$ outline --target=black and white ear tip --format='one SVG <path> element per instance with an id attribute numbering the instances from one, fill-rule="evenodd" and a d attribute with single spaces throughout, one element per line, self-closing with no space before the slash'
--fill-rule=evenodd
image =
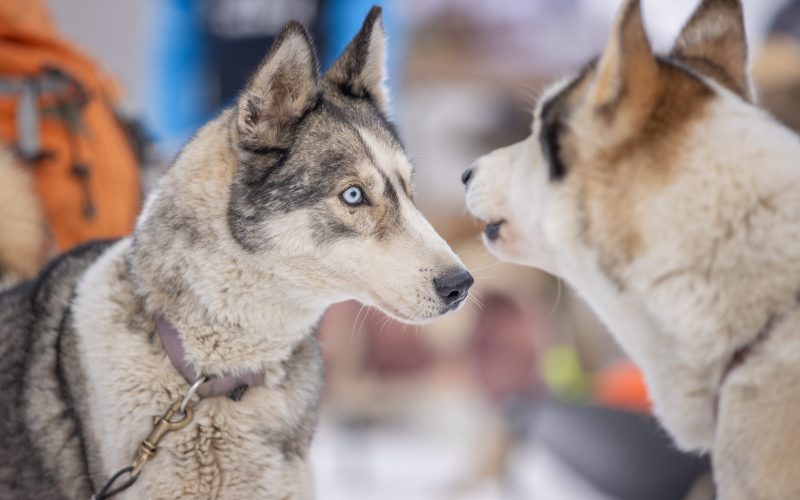
<path id="1" fill-rule="evenodd" d="M 381 22 L 382 16 L 382 7 L 378 5 L 374 5 L 368 13 L 364 24 L 371 26 L 377 21 Z"/>

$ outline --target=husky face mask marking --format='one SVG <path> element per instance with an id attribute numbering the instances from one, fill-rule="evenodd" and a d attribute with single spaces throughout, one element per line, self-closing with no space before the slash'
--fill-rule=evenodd
<path id="1" fill-rule="evenodd" d="M 740 0 L 703 0 L 680 34 L 673 50 L 664 56 L 653 53 L 644 28 L 638 0 L 625 1 L 602 56 L 578 75 L 547 89 L 535 110 L 531 137 L 480 158 L 463 177 L 469 211 L 487 223 L 484 240 L 490 251 L 503 259 L 540 268 L 567 280 L 588 302 L 643 371 L 656 414 L 681 448 L 712 452 L 721 498 L 790 498 L 799 492 L 796 447 L 787 454 L 785 440 L 800 441 L 796 426 L 786 424 L 786 416 L 800 406 L 796 386 L 800 373 L 781 353 L 800 353 L 796 332 L 800 319 L 796 298 L 800 282 L 800 170 L 800 140 L 755 105 L 747 67 L 747 48 Z M 763 343 L 728 378 L 722 377 L 734 351 L 750 344 L 764 330 L 770 331 L 767 349 Z M 775 327 L 774 315 L 784 319 Z"/>
<path id="2" fill-rule="evenodd" d="M 237 149 L 239 168 L 234 174 L 228 211 L 229 230 L 238 243 L 257 259 L 261 255 L 292 259 L 298 268 L 313 269 L 315 286 L 336 299 L 355 298 L 378 306 L 404 321 L 427 321 L 458 305 L 465 297 L 471 278 L 451 251 L 414 206 L 410 190 L 412 169 L 396 132 L 386 118 L 388 99 L 383 83 L 385 76 L 385 37 L 377 9 L 368 16 L 360 32 L 325 76 L 318 79 L 316 54 L 303 28 L 295 23 L 286 28 L 240 98 L 232 123 L 232 143 Z M 465 282 L 456 302 L 438 293 L 433 280 L 460 268 Z M 359 192 L 359 203 L 347 203 L 346 193 Z"/>
<path id="3" fill-rule="evenodd" d="M 676 152 L 691 126 L 704 117 L 705 108 L 714 95 L 713 85 L 689 68 L 701 64 L 694 54 L 709 50 L 709 43 L 693 45 L 686 39 L 700 38 L 690 24 L 669 59 L 654 56 L 638 16 L 638 6 L 631 4 L 618 20 L 617 30 L 604 55 L 574 77 L 554 85 L 545 92 L 535 110 L 531 137 L 479 159 L 471 173 L 467 191 L 467 204 L 472 212 L 490 224 L 484 239 L 491 250 L 506 259 L 556 272 L 550 232 L 566 230 L 548 226 L 548 219 L 566 216 L 552 211 L 566 197 L 591 206 L 579 206 L 573 221 L 572 237 L 608 246 L 604 256 L 612 268 L 617 260 L 628 261 L 639 249 L 641 238 L 634 226 L 620 223 L 620 218 L 629 218 L 631 205 L 643 199 L 646 190 L 668 184 L 681 161 Z M 718 72 L 723 72 L 741 56 L 740 51 L 731 51 L 733 55 L 713 64 Z M 643 155 L 660 156 L 660 168 L 638 168 Z M 647 181 L 632 185 L 627 180 L 632 175 Z M 502 189 L 508 190 L 508 197 L 497 196 Z M 511 186 L 525 186 L 525 190 L 507 188 Z"/>

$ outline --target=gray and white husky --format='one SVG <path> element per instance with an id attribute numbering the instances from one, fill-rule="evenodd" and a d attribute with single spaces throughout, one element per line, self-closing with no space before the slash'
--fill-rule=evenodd
<path id="1" fill-rule="evenodd" d="M 135 483 L 116 498 L 156 499 L 195 498 L 308 498 L 314 496 L 307 455 L 322 387 L 322 368 L 315 328 L 327 306 L 352 297 L 407 322 L 424 322 L 460 307 L 473 280 L 457 257 L 414 206 L 410 178 L 412 168 L 392 124 L 387 120 L 388 96 L 383 84 L 386 42 L 378 8 L 372 8 L 362 28 L 333 67 L 320 79 L 315 51 L 304 28 L 296 22 L 287 24 L 236 104 L 201 129 L 185 147 L 149 199 L 132 237 L 115 242 L 95 243 L 76 250 L 54 262 L 37 280 L 0 296 L 0 498 L 89 498 L 119 469 L 128 465 L 159 414 L 183 397 L 196 376 L 207 376 L 188 426 L 165 435 Z"/>

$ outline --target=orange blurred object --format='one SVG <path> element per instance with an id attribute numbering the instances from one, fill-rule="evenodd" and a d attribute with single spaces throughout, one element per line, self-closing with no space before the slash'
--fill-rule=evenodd
<path id="1" fill-rule="evenodd" d="M 21 155 L 22 162 L 33 169 L 36 187 L 46 219 L 60 251 L 88 240 L 123 236 L 131 232 L 141 204 L 138 161 L 123 124 L 113 112 L 118 91 L 111 81 L 102 76 L 95 63 L 58 36 L 45 6 L 40 0 L 3 0 L 0 4 L 0 140 L 20 149 L 21 130 L 31 123 L 39 155 Z M 22 109 L 23 90 L 28 93 L 28 108 Z M 28 120 L 21 119 L 21 110 L 28 111 Z"/>
<path id="2" fill-rule="evenodd" d="M 599 373 L 595 378 L 595 398 L 598 403 L 612 407 L 648 413 L 652 410 L 645 382 L 639 368 L 629 361 L 623 361 Z"/>

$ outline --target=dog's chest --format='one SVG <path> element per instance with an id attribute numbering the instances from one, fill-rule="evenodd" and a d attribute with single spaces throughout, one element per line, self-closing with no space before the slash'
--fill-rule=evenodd
<path id="1" fill-rule="evenodd" d="M 252 433 L 252 429 L 234 430 L 229 425 L 208 419 L 203 419 L 174 435 L 172 440 L 165 443 L 156 460 L 147 466 L 146 476 L 142 478 L 147 484 L 148 496 L 165 496 L 173 492 L 175 497 L 188 495 L 206 498 L 229 497 L 231 492 L 222 496 L 223 489 L 235 491 L 237 487 L 246 486 L 251 490 L 257 490 L 261 486 L 259 478 L 271 469 L 269 462 L 279 463 L 272 447 L 268 446 L 259 435 Z"/>
<path id="2" fill-rule="evenodd" d="M 312 427 L 303 425 L 302 419 L 294 425 L 282 426 L 264 425 L 264 421 L 272 420 L 273 415 L 265 415 L 263 420 L 253 419 L 251 415 L 237 415 L 235 411 L 220 411 L 219 407 L 204 415 L 199 407 L 199 414 L 191 424 L 166 438 L 152 462 L 146 465 L 141 477 L 141 487 L 130 491 L 131 498 L 305 498 L 310 496 L 307 457 Z"/>
<path id="3" fill-rule="evenodd" d="M 321 355 L 317 338 L 309 332 L 292 350 L 288 358 L 279 361 L 281 376 L 275 377 L 275 370 L 267 369 L 266 384 L 249 388 L 239 402 L 223 396 L 203 399 L 195 404 L 193 420 L 184 428 L 170 432 L 160 441 L 155 457 L 145 465 L 137 482 L 119 497 L 133 499 L 221 498 L 225 499 L 278 498 L 310 498 L 312 486 L 307 463 L 308 446 L 315 426 L 323 380 Z M 188 384 L 174 367 L 158 341 L 151 316 L 144 313 L 125 276 L 124 254 L 128 243 L 123 242 L 110 250 L 86 272 L 73 306 L 82 372 L 86 379 L 87 435 L 91 436 L 92 476 L 94 485 L 102 485 L 110 475 L 131 462 L 137 449 L 153 428 L 153 418 L 163 414 L 172 403 L 186 393 Z"/>

